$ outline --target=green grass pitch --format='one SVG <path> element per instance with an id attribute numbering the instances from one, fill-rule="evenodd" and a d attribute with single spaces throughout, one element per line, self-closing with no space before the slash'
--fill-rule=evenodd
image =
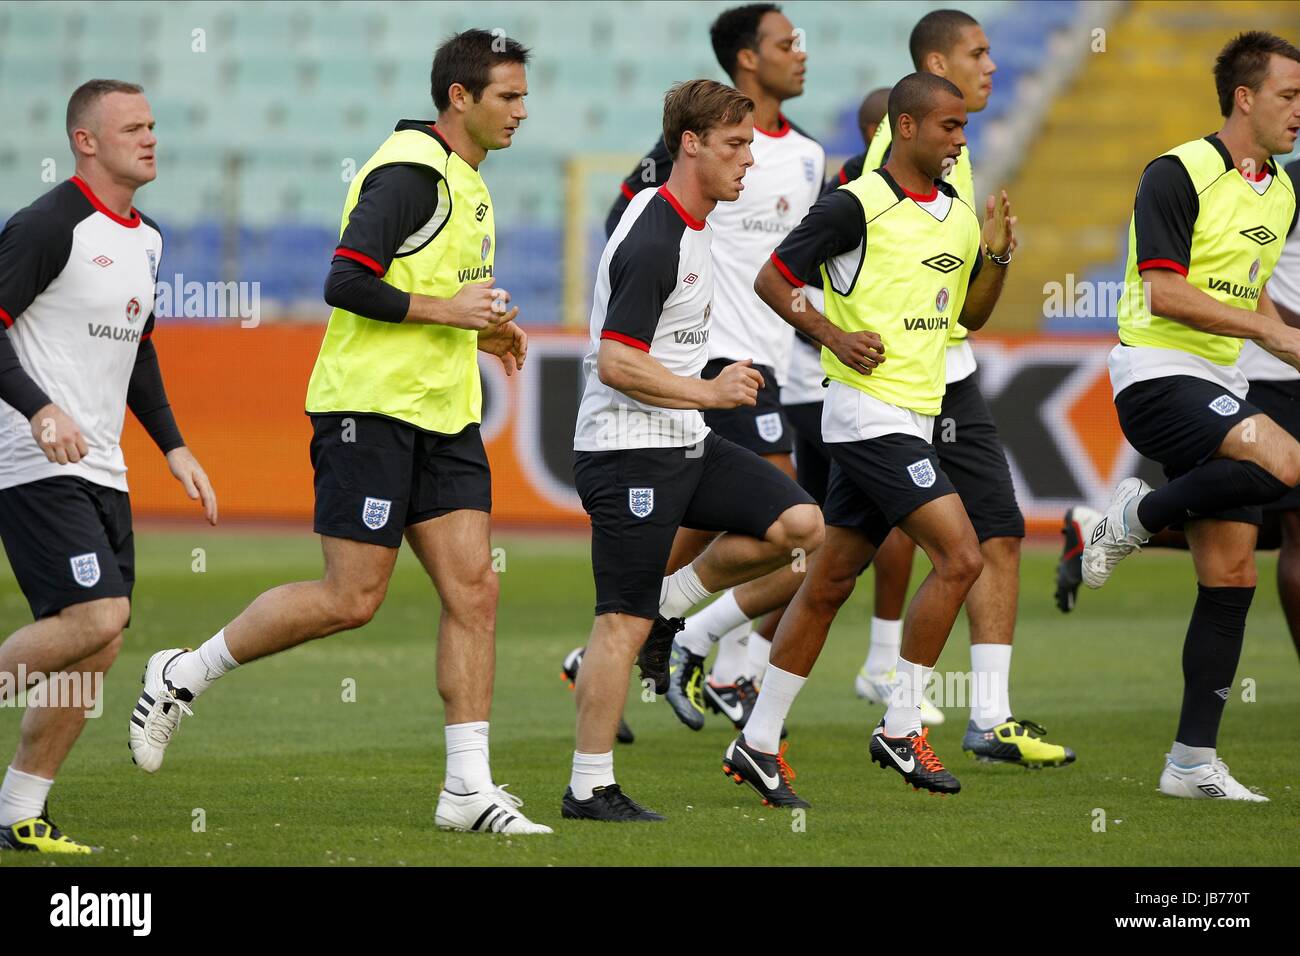
<path id="1" fill-rule="evenodd" d="M 842 614 L 789 722 L 797 791 L 814 804 L 801 824 L 723 777 L 719 762 L 733 731 L 717 716 L 696 734 L 679 725 L 665 704 L 630 695 L 626 714 L 638 741 L 615 752 L 619 780 L 632 796 L 669 816 L 667 824 L 626 826 L 562 821 L 558 813 L 572 749 L 573 700 L 558 677 L 563 654 L 586 641 L 594 596 L 584 539 L 501 535 L 494 542 L 505 550 L 491 751 L 495 776 L 524 798 L 528 815 L 557 828 L 554 837 L 517 837 L 439 833 L 431 820 L 443 765 L 441 706 L 434 686 L 436 595 L 409 553 L 403 554 L 383 609 L 369 626 L 256 663 L 220 681 L 185 721 L 161 772 L 150 777 L 131 766 L 125 732 L 145 659 L 156 648 L 200 643 L 266 587 L 319 574 L 318 544 L 310 534 L 147 530 L 137 535 L 138 575 L 133 625 L 109 679 L 104 717 L 90 721 L 51 795 L 54 818 L 76 838 L 107 847 L 92 865 L 654 865 L 673 864 L 1272 865 L 1297 863 L 1296 841 L 1278 835 L 1300 832 L 1300 670 L 1273 587 L 1274 556 L 1260 555 L 1261 584 L 1220 741 L 1220 752 L 1243 782 L 1264 789 L 1273 803 L 1248 805 L 1170 800 L 1155 785 L 1178 716 L 1181 641 L 1196 589 L 1187 554 L 1150 551 L 1129 560 L 1103 593 L 1084 592 L 1074 614 L 1062 616 L 1051 603 L 1054 550 L 1027 549 L 1011 693 L 1017 715 L 1037 720 L 1080 755 L 1073 767 L 1035 772 L 971 764 L 959 751 L 967 712 L 954 707 L 933 735 L 936 751 L 962 780 L 963 792 L 949 799 L 914 793 L 896 776 L 868 763 L 867 736 L 879 713 L 853 697 L 851 681 L 865 651 L 870 610 L 869 575 Z M 0 562 L 0 634 L 27 622 L 29 613 L 6 564 Z M 964 618 L 939 663 L 940 671 L 970 667 Z M 13 754 L 21 711 L 0 709 L 3 761 Z M 50 858 L 10 855 L 3 865 L 49 865 Z M 191 570 L 196 546 L 206 549 L 206 572 Z M 343 701 L 347 679 L 355 681 L 355 702 Z M 1242 701 L 1245 679 L 1253 681 L 1253 702 Z"/>

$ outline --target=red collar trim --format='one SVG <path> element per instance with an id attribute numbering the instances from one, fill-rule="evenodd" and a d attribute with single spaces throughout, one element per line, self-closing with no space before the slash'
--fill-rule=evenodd
<path id="1" fill-rule="evenodd" d="M 96 210 L 120 225 L 130 228 L 138 227 L 141 221 L 138 211 L 133 208 L 131 210 L 131 218 L 123 218 L 105 206 L 86 183 L 79 176 L 75 175 L 70 180 L 83 194 Z"/>
<path id="2" fill-rule="evenodd" d="M 778 138 L 785 136 L 792 128 L 788 120 L 783 115 L 778 114 L 779 123 L 777 131 L 769 131 L 757 126 L 754 127 L 755 131 L 769 137 Z"/>
<path id="3" fill-rule="evenodd" d="M 429 129 L 435 137 L 449 152 L 454 152 L 446 140 L 437 128 L 436 124 L 429 124 Z"/>
<path id="4" fill-rule="evenodd" d="M 1255 182 L 1261 182 L 1270 174 L 1270 170 L 1267 165 L 1258 173 L 1258 175 L 1252 176 L 1243 168 L 1239 168 L 1239 170 L 1245 179 Z"/>
<path id="5" fill-rule="evenodd" d="M 666 184 L 659 187 L 657 193 L 667 201 L 689 227 L 694 230 L 702 230 L 705 225 L 704 221 L 696 219 L 688 213 L 676 197 L 670 192 Z"/>
<path id="6" fill-rule="evenodd" d="M 938 193 L 938 189 L 936 185 L 929 194 L 920 194 L 912 192 L 901 186 L 900 183 L 899 188 L 906 196 L 919 203 L 926 203 L 934 201 L 937 197 Z"/>

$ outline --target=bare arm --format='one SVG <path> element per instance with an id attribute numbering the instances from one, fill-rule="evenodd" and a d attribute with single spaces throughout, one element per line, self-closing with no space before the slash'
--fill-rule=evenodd
<path id="1" fill-rule="evenodd" d="M 597 361 L 597 373 L 602 383 L 639 402 L 664 408 L 682 409 L 730 408 L 742 405 L 756 406 L 757 389 L 763 385 L 762 375 L 750 367 L 750 359 L 727 366 L 717 378 L 707 381 L 694 377 L 679 376 L 671 372 L 647 352 L 611 339 L 601 340 Z"/>
<path id="2" fill-rule="evenodd" d="M 867 376 L 874 368 L 884 361 L 884 347 L 878 334 L 866 331 L 851 333 L 844 332 L 832 323 L 809 303 L 806 295 L 783 275 L 772 261 L 768 260 L 761 268 L 754 285 L 755 293 L 785 321 L 814 341 L 831 350 L 844 365 Z"/>
<path id="3" fill-rule="evenodd" d="M 481 331 L 513 320 L 520 313 L 517 306 L 505 311 L 511 296 L 505 290 L 493 288 L 494 279 L 486 282 L 470 284 L 461 287 L 453 297 L 445 299 L 414 293 L 410 294 L 410 304 L 404 321 L 408 323 L 448 325 L 452 327 Z"/>
<path id="4" fill-rule="evenodd" d="M 980 271 L 968 289 L 959 322 L 969 330 L 976 331 L 986 324 L 1000 296 L 1004 283 L 1007 266 L 984 258 Z M 981 246 L 995 256 L 1002 257 L 1011 253 L 1015 247 L 1014 227 L 1018 219 L 1012 213 L 1007 193 L 1004 189 L 997 199 L 990 195 L 986 200 L 985 217 L 981 235 Z"/>
<path id="5" fill-rule="evenodd" d="M 1265 290 L 1261 291 L 1258 310 L 1254 311 L 1226 305 L 1192 285 L 1179 273 L 1166 269 L 1151 269 L 1141 274 L 1149 289 L 1148 300 L 1151 313 L 1182 323 L 1206 333 L 1254 340 L 1260 346 L 1288 364 L 1300 368 L 1300 329 L 1293 328 L 1284 322 Z"/>

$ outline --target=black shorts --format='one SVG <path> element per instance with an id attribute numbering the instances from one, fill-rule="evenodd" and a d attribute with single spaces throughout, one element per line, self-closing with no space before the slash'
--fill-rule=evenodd
<path id="1" fill-rule="evenodd" d="M 752 366 L 763 375 L 765 386 L 757 392 L 757 406 L 706 410 L 702 412 L 706 424 L 721 437 L 761 455 L 778 454 L 789 454 L 793 447 L 791 430 L 780 403 L 780 389 L 774 372 L 769 366 Z M 715 359 L 707 363 L 701 372 L 701 379 L 708 380 L 716 377 L 725 366 L 735 363 L 733 359 Z"/>
<path id="2" fill-rule="evenodd" d="M 318 534 L 399 548 L 405 527 L 458 510 L 491 511 L 491 475 L 478 424 L 471 424 L 455 435 L 434 434 L 386 417 L 356 414 L 312 414 L 314 433 L 310 448 L 315 490 L 314 529 Z"/>
<path id="3" fill-rule="evenodd" d="M 827 526 L 861 529 L 878 548 L 892 530 L 908 515 L 928 502 L 957 492 L 940 465 L 938 454 L 932 445 L 913 435 L 894 433 L 863 441 L 826 443 L 833 461 L 823 512 Z"/>
<path id="4" fill-rule="evenodd" d="M 1142 455 L 1160 464 L 1167 479 L 1173 480 L 1212 458 L 1231 429 L 1247 417 L 1262 413 L 1251 401 L 1238 398 L 1218 384 L 1192 376 L 1174 375 L 1138 382 L 1123 389 L 1115 398 L 1117 414 L 1126 440 Z M 1202 517 L 1258 524 L 1262 522 L 1262 507 L 1245 505 Z"/>
<path id="5" fill-rule="evenodd" d="M 761 539 L 784 511 L 797 504 L 813 504 L 809 495 L 774 465 L 743 448 L 710 432 L 699 445 L 683 448 L 650 448 L 574 453 L 575 484 L 592 526 L 592 562 L 596 588 L 596 615 L 618 612 L 654 620 L 658 613 L 661 585 L 675 535 L 679 527 L 744 534 Z"/>
<path id="6" fill-rule="evenodd" d="M 129 494 L 71 476 L 44 479 L 0 490 L 0 536 L 13 571 L 35 619 L 49 617 L 72 605 L 105 598 L 131 596 L 134 580 L 134 546 Z"/>
<path id="7" fill-rule="evenodd" d="M 976 376 L 972 375 L 947 386 L 940 413 L 935 422 L 933 447 L 937 451 L 940 464 L 959 494 L 980 542 L 997 537 L 1025 537 L 1025 522 L 1017 502 L 1011 474 L 992 414 L 976 382 Z"/>
<path id="8" fill-rule="evenodd" d="M 783 406 L 787 419 L 794 429 L 794 456 L 798 483 L 821 505 L 825 502 L 831 461 L 826 445 L 822 439 L 821 426 L 823 402 Z"/>
<path id="9" fill-rule="evenodd" d="M 1281 381 L 1251 381 L 1247 398 L 1251 403 L 1281 426 L 1294 437 L 1300 440 L 1300 380 L 1285 380 Z M 1300 509 L 1300 488 L 1296 488 L 1277 500 L 1262 506 L 1265 512 Z"/>

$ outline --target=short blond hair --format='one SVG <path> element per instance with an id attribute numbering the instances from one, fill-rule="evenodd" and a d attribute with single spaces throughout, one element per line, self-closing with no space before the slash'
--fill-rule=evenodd
<path id="1" fill-rule="evenodd" d="M 137 84 L 113 79 L 93 79 L 84 83 L 74 91 L 68 102 L 66 117 L 66 132 L 70 143 L 75 129 L 84 127 L 87 115 L 96 103 L 106 95 L 116 92 L 131 94 L 140 94 L 144 92 L 143 87 Z"/>

